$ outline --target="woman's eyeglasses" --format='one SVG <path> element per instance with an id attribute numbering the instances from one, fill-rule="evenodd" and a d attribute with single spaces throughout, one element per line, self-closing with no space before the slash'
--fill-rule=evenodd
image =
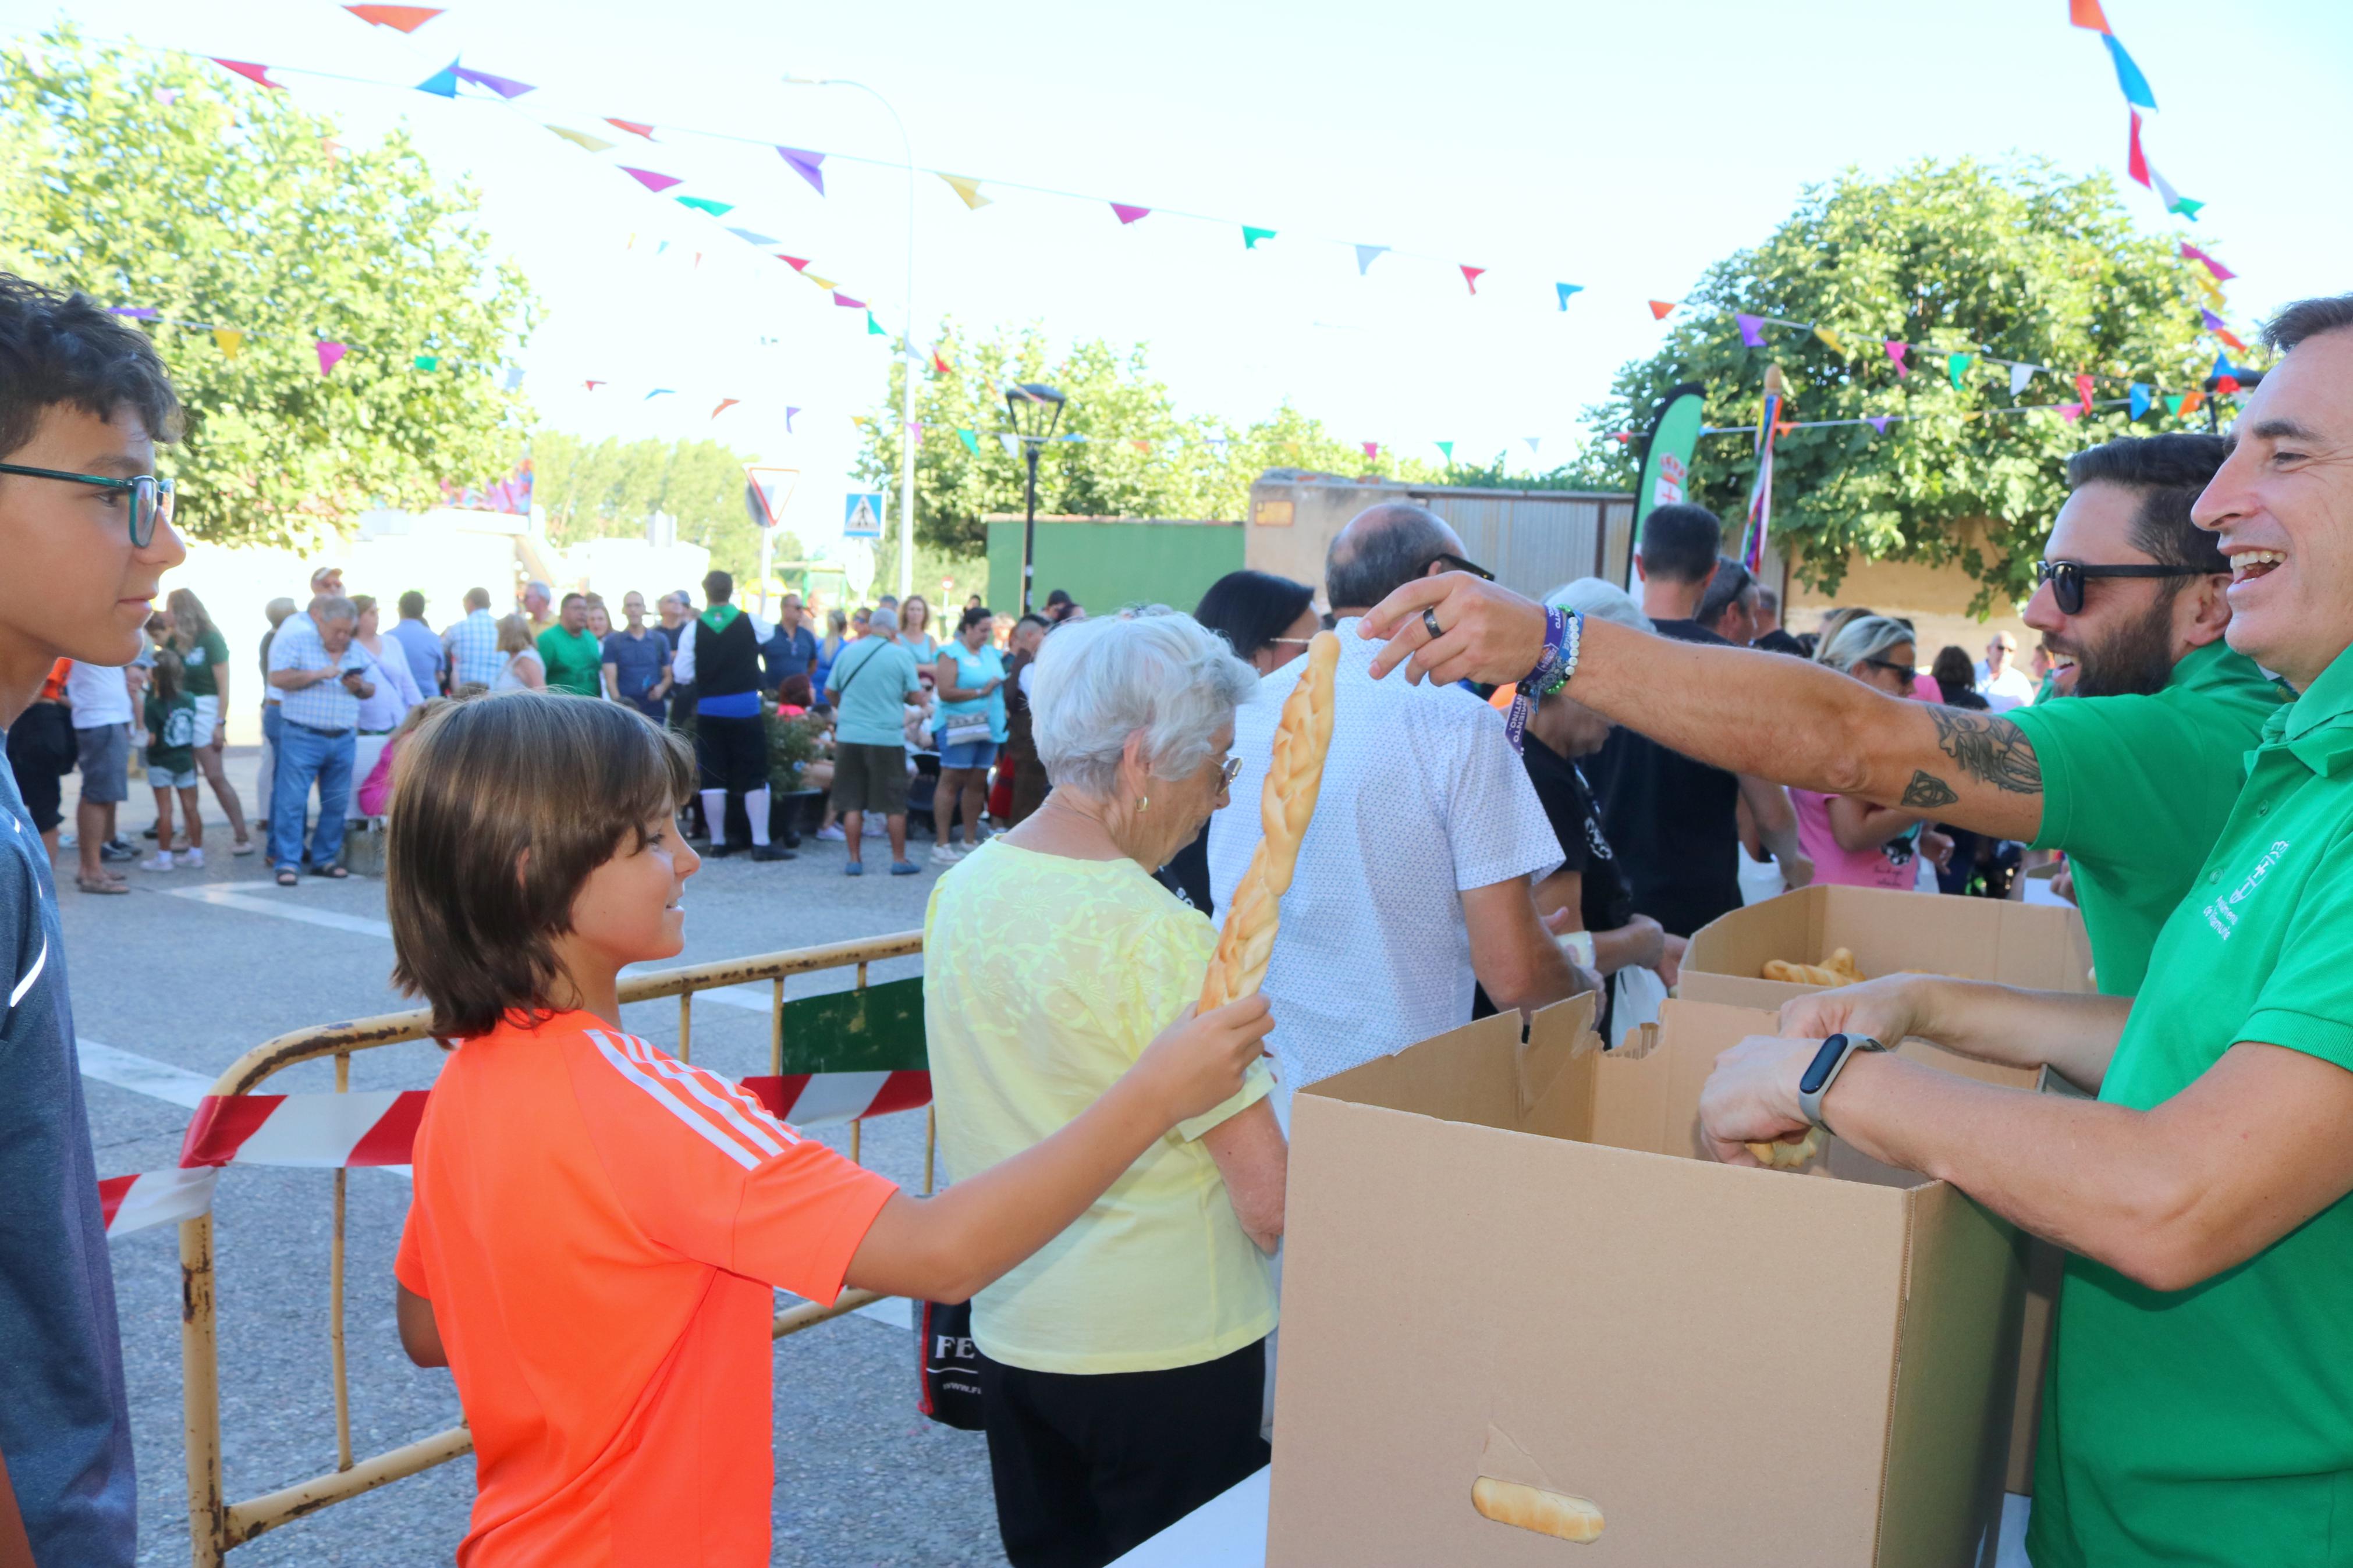
<path id="1" fill-rule="evenodd" d="M 1915 679 L 1916 671 L 1912 666 L 1874 658 L 1866 657 L 1860 660 L 1862 664 L 1901 679 L 1908 682 Z"/>
<path id="2" fill-rule="evenodd" d="M 173 517 L 174 499 L 174 480 L 143 474 L 131 479 L 120 479 L 10 464 L 0 464 L 0 473 L 43 478 L 128 492 L 130 513 L 128 523 L 130 540 L 134 548 L 144 548 L 152 542 L 158 521 L 167 521 Z"/>
<path id="3" fill-rule="evenodd" d="M 2036 564 L 2037 583 L 2051 584 L 2057 606 L 2064 615 L 2077 615 L 2083 610 L 2085 582 L 2094 578 L 2160 579 L 2210 575 L 2203 568 L 2154 564 L 2093 564 L 2069 560 L 2042 560 Z"/>
<path id="4" fill-rule="evenodd" d="M 1242 765 L 1242 759 L 1238 756 L 1229 756 L 1220 763 L 1220 788 L 1229 788 Z"/>

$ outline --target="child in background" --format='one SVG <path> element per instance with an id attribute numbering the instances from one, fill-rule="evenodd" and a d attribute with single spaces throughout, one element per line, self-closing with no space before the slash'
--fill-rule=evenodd
<path id="1" fill-rule="evenodd" d="M 148 871 L 169 871 L 178 865 L 195 868 L 204 866 L 203 834 L 195 747 L 197 742 L 198 715 L 194 698 L 185 690 L 184 665 L 178 652 L 167 643 L 153 651 L 151 679 L 143 703 L 144 724 L 149 740 L 145 753 L 147 776 L 153 788 L 156 804 L 156 853 L 141 866 Z M 174 861 L 173 797 L 176 790 L 185 821 L 187 847 Z"/>
<path id="2" fill-rule="evenodd" d="M 731 1080 L 676 1060 L 625 1030 L 617 992 L 620 969 L 682 950 L 681 890 L 701 862 L 677 832 L 676 813 L 695 783 L 692 758 L 680 740 L 621 705 L 520 691 L 450 705 L 407 738 L 391 802 L 386 891 L 400 986 L 431 1004 L 434 1034 L 459 1042 L 435 1085 L 414 1142 L 414 1197 L 395 1265 L 398 1331 L 413 1361 L 451 1367 L 477 1452 L 477 1501 L 457 1560 L 467 1568 L 560 1563 L 565 1568 L 762 1568 L 771 1561 L 775 1288 L 830 1303 L 845 1286 L 947 1302 L 962 1301 L 1053 1240 L 1173 1127 L 1236 1094 L 1272 1022 L 1261 997 L 1175 1021 L 1096 1103 L 1048 1140 L 928 1199 L 916 1199 L 796 1131 Z"/>
<path id="3" fill-rule="evenodd" d="M 361 816 L 372 818 L 385 816 L 391 795 L 396 755 L 405 742 L 432 715 L 449 705 L 450 700 L 434 696 L 408 710 L 399 728 L 384 746 L 366 778 L 360 784 L 353 795 Z"/>

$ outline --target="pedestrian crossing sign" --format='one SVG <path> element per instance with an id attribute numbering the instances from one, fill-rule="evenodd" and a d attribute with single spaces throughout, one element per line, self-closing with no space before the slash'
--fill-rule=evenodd
<path id="1" fill-rule="evenodd" d="M 881 492 L 851 492 L 845 496 L 844 538 L 878 540 L 881 536 L 883 498 Z"/>

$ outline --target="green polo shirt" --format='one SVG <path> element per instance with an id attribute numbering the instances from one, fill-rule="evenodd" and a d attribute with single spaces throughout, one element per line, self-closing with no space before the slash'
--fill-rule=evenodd
<path id="1" fill-rule="evenodd" d="M 2044 795 L 2041 830 L 2033 847 L 2063 850 L 2073 864 L 2077 900 L 2089 935 L 2098 990 L 2128 996 L 2139 992 L 2158 932 L 2189 889 L 2245 782 L 2245 760 L 2267 719 L 2280 710 L 2284 694 L 2248 659 L 2219 642 L 2192 651 L 2176 665 L 2167 687 L 2154 695 L 2057 699 L 2003 714 L 2027 735 L 2042 770 Z"/>
<path id="2" fill-rule="evenodd" d="M 601 669 L 602 655 L 600 640 L 585 629 L 575 633 L 566 630 L 559 622 L 539 633 L 536 645 L 544 665 L 548 689 L 567 690 L 590 697 L 602 695 Z"/>
<path id="3" fill-rule="evenodd" d="M 2253 1258 L 2188 1290 L 2159 1293 L 2082 1258 L 2069 1258 L 2046 1390 L 2028 1552 L 2038 1568 L 2190 1563 L 2222 1568 L 2353 1563 L 2353 1196 L 2342 1198 Z M 2102 1100 L 2146 1110 L 2181 1092 L 2240 1041 L 2271 1043 L 2353 1070 L 2353 653 L 2347 654 L 2266 723 L 2242 792 L 2187 896 L 2165 925 L 2100 1092 Z"/>

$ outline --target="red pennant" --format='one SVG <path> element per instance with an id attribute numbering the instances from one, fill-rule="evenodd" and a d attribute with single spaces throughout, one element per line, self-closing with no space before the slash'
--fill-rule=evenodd
<path id="1" fill-rule="evenodd" d="M 778 253 L 778 258 L 784 260 L 797 271 L 804 272 L 809 264 L 809 258 L 793 257 Z"/>
<path id="2" fill-rule="evenodd" d="M 2232 394 L 2241 390 L 2241 384 L 2233 375 L 2225 374 L 2218 379 L 2215 390 L 2217 395 Z"/>
<path id="3" fill-rule="evenodd" d="M 2213 331 L 2213 335 L 2242 353 L 2248 353 L 2247 345 L 2238 337 L 2226 328 L 2215 328 Z"/>
<path id="4" fill-rule="evenodd" d="M 442 13 L 441 9 L 414 5 L 362 4 L 344 5 L 344 9 L 369 24 L 388 27 L 405 34 L 412 33 L 419 26 Z"/>
<path id="5" fill-rule="evenodd" d="M 1487 268 L 1461 264 L 1459 268 L 1464 278 L 1471 293 L 1475 296 L 1477 281 Z"/>
<path id="6" fill-rule="evenodd" d="M 2111 33 L 2111 29 L 2105 18 L 2099 0 L 2070 0 L 2070 19 L 2072 25 L 2104 34 Z"/>
<path id="7" fill-rule="evenodd" d="M 654 126 L 648 123 L 635 122 L 606 116 L 605 122 L 649 141 L 653 140 Z"/>
<path id="8" fill-rule="evenodd" d="M 2142 121 L 2138 111 L 2133 110 L 2130 114 L 2127 171 L 2130 179 L 2152 189 L 2148 165 L 2142 145 Z"/>
<path id="9" fill-rule="evenodd" d="M 271 80 L 267 77 L 268 67 L 261 64 L 209 57 L 216 65 L 273 90 L 283 90 L 283 85 Z"/>
<path id="10" fill-rule="evenodd" d="M 932 356 L 933 363 L 937 374 L 944 375 L 952 374 L 952 368 L 941 353 L 935 351 Z"/>
<path id="11" fill-rule="evenodd" d="M 2094 381 L 2090 374 L 2079 374 L 2073 377 L 2073 384 L 2079 394 L 2082 406 L 2086 412 L 2091 408 L 2094 399 Z"/>
<path id="12" fill-rule="evenodd" d="M 586 390 L 592 392 L 600 386 L 607 384 L 605 381 L 597 379 L 587 379 L 584 384 Z"/>
<path id="13" fill-rule="evenodd" d="M 1681 302 L 1652 300 L 1647 302 L 1655 320 L 1663 321 Z"/>
<path id="14" fill-rule="evenodd" d="M 711 417 L 714 419 L 727 409 L 737 405 L 740 400 L 729 397 L 723 398 L 712 411 Z"/>
<path id="15" fill-rule="evenodd" d="M 1125 205 L 1113 202 L 1110 204 L 1122 225 L 1131 225 L 1150 215 L 1152 208 Z"/>

